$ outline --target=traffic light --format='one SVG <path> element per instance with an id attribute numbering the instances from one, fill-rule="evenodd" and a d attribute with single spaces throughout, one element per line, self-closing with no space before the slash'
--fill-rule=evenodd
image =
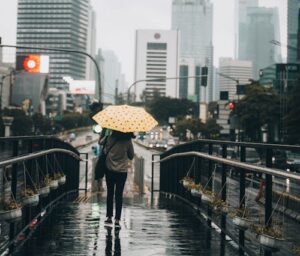
<path id="1" fill-rule="evenodd" d="M 24 70 L 29 73 L 49 73 L 49 56 L 32 54 L 31 55 L 23 56 L 17 56 L 17 61 L 16 70 Z"/>
<path id="2" fill-rule="evenodd" d="M 23 64 L 23 66 L 24 70 L 30 73 L 38 73 L 40 69 L 40 56 L 38 55 L 29 55 L 24 59 Z"/>
<path id="3" fill-rule="evenodd" d="M 229 102 L 229 107 L 232 111 L 235 107 L 235 102 Z"/>
<path id="4" fill-rule="evenodd" d="M 201 86 L 202 86 L 206 87 L 207 85 L 208 68 L 209 67 L 202 67 L 201 70 Z"/>

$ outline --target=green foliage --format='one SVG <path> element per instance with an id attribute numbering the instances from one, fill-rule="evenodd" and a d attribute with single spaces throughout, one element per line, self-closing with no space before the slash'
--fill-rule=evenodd
<path id="1" fill-rule="evenodd" d="M 62 126 L 65 130 L 81 127 L 88 126 L 93 124 L 87 113 L 81 113 L 83 114 L 77 113 L 64 113 L 61 119 L 62 120 L 57 121 L 56 123 Z"/>
<path id="2" fill-rule="evenodd" d="M 216 123 L 216 119 L 208 119 L 204 126 L 204 129 L 202 135 L 207 139 L 216 139 L 220 136 L 220 132 L 222 128 L 219 124 Z"/>
<path id="3" fill-rule="evenodd" d="M 294 89 L 291 94 L 288 101 L 289 105 L 288 112 L 284 118 L 284 123 L 287 130 L 287 137 L 288 135 L 287 142 L 290 144 L 299 144 L 300 142 L 300 134 L 299 130 L 300 124 L 300 105 L 299 101 L 300 97 L 300 81 L 299 79 L 295 85 Z"/>
<path id="4" fill-rule="evenodd" d="M 197 138 L 198 133 L 201 132 L 201 133 L 205 130 L 204 125 L 201 121 L 200 119 L 196 118 L 192 119 L 182 119 L 177 122 L 176 121 L 175 128 L 173 131 L 173 135 L 177 136 L 178 137 L 182 140 L 186 140 L 186 130 L 190 130 L 195 139 L 196 138 Z"/>
<path id="5" fill-rule="evenodd" d="M 193 102 L 186 99 L 177 99 L 166 97 L 157 97 L 150 101 L 147 105 L 147 110 L 155 117 L 158 122 L 164 124 L 168 122 L 169 117 L 176 117 L 178 118 L 183 117 L 187 115 L 195 115 L 197 111 L 197 104 L 193 103 Z"/>
<path id="6" fill-rule="evenodd" d="M 231 115 L 232 116 L 236 115 L 239 119 L 241 127 L 243 128 L 246 136 L 249 140 L 254 141 L 261 142 L 261 127 L 267 124 L 269 128 L 279 123 L 279 96 L 272 92 L 272 88 L 266 88 L 256 83 L 249 85 L 246 89 L 246 94 L 244 98 L 237 102 L 234 109 L 232 110 Z"/>
<path id="7" fill-rule="evenodd" d="M 39 113 L 35 113 L 32 117 L 32 119 L 34 127 L 34 133 L 37 134 L 51 134 L 52 132 L 52 122 L 50 118 L 46 117 Z"/>
<path id="8" fill-rule="evenodd" d="M 27 116 L 26 117 L 24 113 L 23 117 L 22 115 L 18 116 L 15 117 L 12 124 L 11 129 L 14 136 L 21 136 L 32 135 L 33 127 L 33 122 L 31 118 L 32 117 Z"/>

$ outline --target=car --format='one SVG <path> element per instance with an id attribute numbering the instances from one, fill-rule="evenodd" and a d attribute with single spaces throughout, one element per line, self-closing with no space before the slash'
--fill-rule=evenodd
<path id="1" fill-rule="evenodd" d="M 283 150 L 276 150 L 273 152 L 272 163 L 274 168 L 281 169 L 286 169 L 288 168 L 287 157 L 287 153 Z"/>
<path id="2" fill-rule="evenodd" d="M 85 141 L 91 141 L 92 139 L 92 135 L 86 135 L 85 139 L 87 140 Z"/>
<path id="3" fill-rule="evenodd" d="M 293 172 L 295 172 L 299 173 L 300 171 L 300 152 L 297 152 L 287 151 L 287 169 Z"/>

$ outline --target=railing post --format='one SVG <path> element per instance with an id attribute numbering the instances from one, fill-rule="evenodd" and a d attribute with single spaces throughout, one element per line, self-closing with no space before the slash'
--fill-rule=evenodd
<path id="1" fill-rule="evenodd" d="M 213 189 L 212 184 L 213 184 L 213 180 L 212 174 L 213 176 L 213 165 L 211 160 L 209 160 L 208 163 L 208 178 L 210 181 L 208 183 L 208 188 Z M 210 228 L 211 226 L 212 209 L 213 208 L 209 207 L 207 209 L 207 213 L 209 217 L 207 220 L 207 223 Z M 208 154 L 211 155 L 212 155 L 213 151 L 213 146 L 212 144 L 208 144 Z M 212 177 L 212 178 L 210 179 L 210 177 Z"/>
<path id="2" fill-rule="evenodd" d="M 222 179 L 221 180 L 221 190 L 222 188 L 221 195 L 221 199 L 225 202 L 226 202 L 227 192 L 227 184 L 226 186 L 227 178 L 227 166 L 224 164 L 222 164 L 221 175 Z M 222 231 L 226 230 L 226 216 L 227 215 L 223 214 L 221 216 L 221 252 L 225 253 L 224 252 L 225 249 L 226 233 Z M 222 146 L 222 158 L 227 158 L 227 146 L 228 145 L 224 144 Z"/>
<path id="3" fill-rule="evenodd" d="M 153 196 L 154 192 L 153 189 L 154 191 L 154 154 L 152 154 L 151 159 L 151 200 L 153 200 Z"/>
<path id="4" fill-rule="evenodd" d="M 243 169 L 239 169 L 240 177 L 240 190 L 239 203 L 239 207 L 245 207 L 245 172 Z M 245 231 L 240 229 L 239 232 L 239 255 L 244 255 L 244 253 L 243 249 L 240 248 L 245 246 Z M 243 146 L 241 146 L 240 151 L 240 160 L 241 162 L 245 162 L 246 160 L 246 148 Z"/>
<path id="5" fill-rule="evenodd" d="M 272 211 L 272 175 L 268 174 L 266 174 L 266 178 L 265 183 L 266 184 L 265 191 L 265 225 L 266 225 L 270 226 L 272 223 L 272 215 L 271 217 Z M 266 166 L 268 167 L 272 167 L 272 149 L 269 149 L 268 147 L 266 154 Z"/>
<path id="6" fill-rule="evenodd" d="M 18 164 L 16 163 L 12 165 L 12 175 L 11 188 L 11 192 L 13 197 L 16 198 L 17 192 L 17 180 Z M 15 234 L 15 223 L 10 223 L 9 234 L 9 239 L 11 242 L 14 238 Z M 19 156 L 18 155 L 18 150 L 19 142 L 20 141 L 17 140 L 13 141 L 13 157 Z M 13 244 L 10 248 L 10 251 L 14 250 L 13 249 Z"/>

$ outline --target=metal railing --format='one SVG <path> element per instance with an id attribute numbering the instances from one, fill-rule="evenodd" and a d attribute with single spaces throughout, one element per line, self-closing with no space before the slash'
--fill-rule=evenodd
<path id="1" fill-rule="evenodd" d="M 284 191 L 280 191 L 280 187 L 275 181 L 283 184 L 287 181 L 297 186 L 300 180 L 300 175 L 296 173 L 288 172 L 285 165 L 279 167 L 283 169 L 274 168 L 276 165 L 275 153 L 279 150 L 283 151 L 290 150 L 300 153 L 300 147 L 296 146 L 268 144 L 220 141 L 208 140 L 200 140 L 176 146 L 160 155 L 160 192 L 178 196 L 193 203 L 203 210 L 204 205 L 200 199 L 195 199 L 188 190 L 184 188 L 180 182 L 185 176 L 190 176 L 196 184 L 200 184 L 208 190 L 216 193 L 220 198 L 224 202 L 232 201 L 236 208 L 246 208 L 248 193 L 256 193 L 253 184 L 253 180 L 264 181 L 265 186 L 264 191 L 265 196 L 263 202 L 264 214 L 260 213 L 260 217 L 264 217 L 264 225 L 271 226 L 274 213 L 280 210 L 276 208 L 279 201 L 281 202 L 287 199 L 293 200 L 293 197 L 299 199 L 298 195 L 290 195 Z M 238 230 L 238 240 L 226 226 L 228 223 L 226 215 L 222 215 L 220 221 L 219 226 L 222 231 L 222 236 L 229 235 L 235 240 L 239 246 L 240 255 L 246 252 L 251 255 L 255 255 L 252 250 L 248 250 L 245 244 L 245 230 Z M 251 163 L 248 152 L 248 148 L 255 149 L 259 154 L 260 162 L 255 164 Z M 205 210 L 208 217 L 208 224 L 211 225 L 214 213 L 212 207 L 207 207 Z M 233 149 L 239 153 L 235 160 L 230 159 L 229 153 Z M 236 191 L 234 191 L 235 196 L 232 196 L 231 185 L 235 182 Z M 265 255 L 272 255 L 271 251 L 264 251 Z M 235 173 L 235 176 L 229 177 L 231 172 Z M 277 201 L 277 204 L 273 208 L 273 203 Z M 283 207 L 289 205 L 285 203 Z M 293 210 L 300 210 L 300 208 Z"/>
<path id="2" fill-rule="evenodd" d="M 143 157 L 134 156 L 134 180 L 135 184 L 139 187 L 139 190 L 140 194 L 144 194 L 144 161 Z"/>
<path id="3" fill-rule="evenodd" d="M 2 237 L 0 245 L 0 255 L 9 247 L 11 253 L 14 249 L 15 241 L 22 230 L 27 230 L 31 222 L 36 219 L 35 216 L 40 216 L 49 205 L 53 206 L 56 201 L 71 191 L 75 193 L 79 191 L 79 163 L 81 159 L 78 151 L 70 145 L 54 137 L 48 136 L 28 136 L 24 137 L 10 137 L 0 138 L 0 148 L 1 152 L 0 161 L 0 198 L 1 196 L 0 212 L 4 210 L 4 202 L 9 203 L 18 203 L 22 205 L 22 213 L 21 218 L 12 222 L 1 221 L 1 235 Z M 46 181 L 44 179 L 59 173 L 64 173 L 66 179 L 55 190 L 55 188 L 43 197 L 40 196 L 37 205 L 33 206 L 29 206 L 23 205 L 23 193 L 27 188 L 39 193 L 42 182 Z"/>

